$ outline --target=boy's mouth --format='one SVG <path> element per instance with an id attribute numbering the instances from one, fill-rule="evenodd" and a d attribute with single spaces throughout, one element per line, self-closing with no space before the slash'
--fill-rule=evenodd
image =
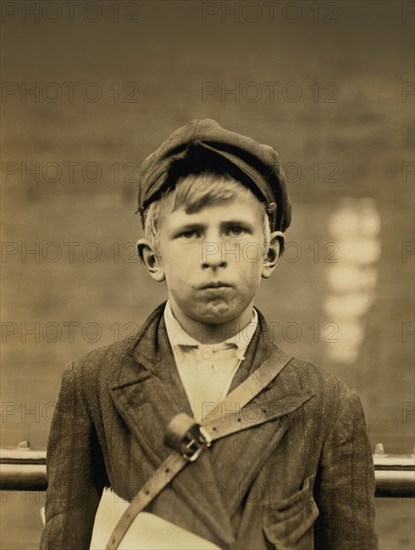
<path id="1" fill-rule="evenodd" d="M 230 288 L 231 288 L 231 285 L 218 281 L 219 282 L 215 282 L 209 283 L 205 285 L 201 285 L 199 288 L 199 290 L 211 289 Z"/>

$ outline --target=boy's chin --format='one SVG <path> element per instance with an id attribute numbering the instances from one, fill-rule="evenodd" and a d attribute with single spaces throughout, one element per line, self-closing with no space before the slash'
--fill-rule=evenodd
<path id="1" fill-rule="evenodd" d="M 214 325 L 221 324 L 231 321 L 239 316 L 236 308 L 232 305 L 224 301 L 220 300 L 210 301 L 204 304 L 200 311 L 198 313 L 198 321 L 205 324 L 210 324 Z"/>

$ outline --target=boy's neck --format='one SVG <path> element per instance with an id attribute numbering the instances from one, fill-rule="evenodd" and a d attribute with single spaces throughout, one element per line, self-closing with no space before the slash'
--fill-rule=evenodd
<path id="1" fill-rule="evenodd" d="M 253 303 L 249 305 L 238 318 L 229 321 L 221 324 L 212 324 L 196 321 L 184 315 L 174 302 L 170 300 L 170 306 L 174 316 L 184 331 L 190 336 L 202 344 L 207 345 L 220 343 L 234 336 L 244 329 L 252 320 Z"/>

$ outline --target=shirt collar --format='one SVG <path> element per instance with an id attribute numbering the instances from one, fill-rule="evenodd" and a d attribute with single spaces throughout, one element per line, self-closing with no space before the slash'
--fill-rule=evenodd
<path id="1" fill-rule="evenodd" d="M 169 301 L 167 301 L 164 311 L 164 317 L 167 333 L 172 347 L 179 346 L 190 346 L 199 348 L 208 347 L 222 346 L 225 344 L 236 346 L 238 351 L 237 355 L 240 359 L 244 359 L 244 354 L 254 334 L 258 324 L 258 316 L 257 311 L 253 308 L 251 322 L 235 335 L 218 344 L 204 344 L 198 341 L 185 332 L 173 314 Z"/>

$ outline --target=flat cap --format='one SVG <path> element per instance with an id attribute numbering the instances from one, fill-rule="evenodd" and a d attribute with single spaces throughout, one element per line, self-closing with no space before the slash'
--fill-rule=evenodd
<path id="1" fill-rule="evenodd" d="M 259 200 L 266 203 L 271 223 L 271 229 L 284 231 L 289 227 L 291 220 L 291 205 L 287 192 L 285 177 L 277 153 L 272 147 L 257 142 L 251 138 L 224 129 L 213 119 L 195 119 L 174 132 L 161 146 L 143 161 L 138 174 L 139 185 L 138 200 L 138 210 L 144 223 L 144 214 L 149 205 L 160 197 L 165 190 L 175 185 L 180 176 L 211 169 L 216 172 L 227 171 L 243 184 L 250 188 Z"/>

